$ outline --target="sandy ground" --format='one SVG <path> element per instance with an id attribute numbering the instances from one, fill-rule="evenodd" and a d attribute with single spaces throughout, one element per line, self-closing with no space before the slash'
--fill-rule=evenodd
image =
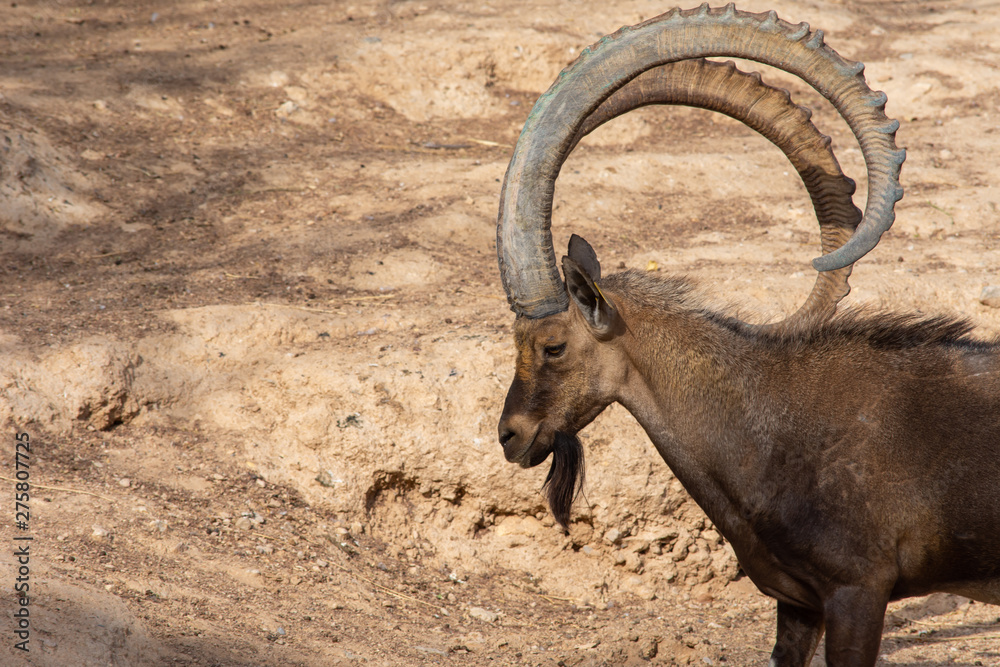
<path id="1" fill-rule="evenodd" d="M 511 323 L 496 269 L 494 237 L 499 183 L 530 105 L 567 63 L 599 36 L 670 9 L 655 2 L 297 2 L 212 1 L 18 2 L 0 7 L 0 390 L 2 517 L 0 624 L 4 665 L 423 665 L 765 664 L 773 632 L 773 603 L 755 591 L 720 538 L 621 408 L 608 409 L 584 434 L 590 476 L 567 537 L 554 528 L 539 491 L 546 470 L 509 467 L 495 442 L 495 426 L 513 367 Z M 968 316 L 984 336 L 1000 334 L 1000 310 L 979 302 L 984 286 L 1000 283 L 1000 133 L 1000 5 L 994 2 L 778 2 L 739 5 L 822 27 L 838 52 L 866 63 L 870 84 L 888 93 L 887 114 L 901 121 L 898 142 L 908 150 L 897 222 L 876 250 L 856 266 L 847 304 Z M 567 163 L 557 189 L 554 232 L 558 249 L 574 231 L 592 242 L 605 264 L 686 274 L 745 318 L 761 322 L 791 312 L 808 292 L 819 238 L 804 190 L 778 149 L 734 121 L 691 109 L 645 109 L 612 122 L 584 141 Z M 1000 665 L 1000 609 L 945 595 L 892 605 L 879 665 Z M 765 80 L 790 87 L 797 102 L 808 104 L 864 198 L 863 164 L 846 126 L 809 88 L 764 68 Z M 30 654 L 15 650 L 15 536 L 30 541 Z M 15 437 L 30 436 L 30 520 L 26 531 L 14 526 Z"/>

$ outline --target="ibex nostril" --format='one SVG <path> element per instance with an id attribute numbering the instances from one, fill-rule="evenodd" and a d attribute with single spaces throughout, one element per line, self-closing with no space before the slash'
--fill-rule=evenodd
<path id="1" fill-rule="evenodd" d="M 499 442 L 504 448 L 510 440 L 516 436 L 516 433 L 512 430 L 506 429 L 501 431 L 499 435 Z"/>

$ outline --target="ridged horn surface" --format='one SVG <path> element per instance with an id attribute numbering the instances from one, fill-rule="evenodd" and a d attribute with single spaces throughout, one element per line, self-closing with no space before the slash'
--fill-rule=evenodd
<path id="1" fill-rule="evenodd" d="M 651 105 L 682 105 L 720 112 L 742 122 L 775 144 L 786 156 L 800 175 L 812 202 L 821 231 L 821 244 L 824 255 L 836 250 L 848 240 L 862 219 L 861 211 L 852 202 L 856 184 L 844 174 L 830 146 L 830 139 L 819 132 L 810 120 L 811 111 L 792 102 L 787 91 L 764 84 L 758 74 L 741 72 L 733 62 L 722 63 L 694 59 L 672 63 L 646 71 L 617 91 L 588 116 L 572 142 L 571 149 L 585 136 L 601 125 L 636 108 Z M 820 273 L 809 296 L 800 309 L 783 321 L 763 326 L 769 329 L 793 326 L 800 322 L 826 319 L 833 315 L 839 301 L 851 291 L 848 282 L 852 266 Z"/>
<path id="2" fill-rule="evenodd" d="M 837 108 L 858 139 L 868 169 L 869 194 L 864 217 L 855 234 L 840 249 L 813 261 L 820 271 L 847 266 L 873 247 L 893 220 L 893 205 L 903 195 L 897 178 L 905 153 L 895 148 L 894 137 L 898 124 L 884 116 L 885 95 L 871 91 L 864 81 L 862 64 L 846 61 L 823 43 L 821 31 L 810 32 L 805 24 L 795 25 L 779 20 L 774 13 L 756 14 L 737 11 L 731 4 L 712 11 L 706 4 L 694 11 L 675 10 L 635 26 L 624 28 L 584 50 L 536 103 L 525 124 L 505 176 L 500 205 L 497 244 L 501 276 L 511 307 L 519 315 L 537 319 L 566 309 L 568 302 L 556 264 L 550 231 L 553 190 L 558 171 L 586 118 L 615 92 L 644 71 L 679 60 L 717 56 L 739 57 L 778 67 L 808 82 Z"/>

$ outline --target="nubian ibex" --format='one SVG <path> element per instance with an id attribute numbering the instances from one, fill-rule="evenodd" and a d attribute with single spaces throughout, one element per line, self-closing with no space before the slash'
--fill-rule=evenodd
<path id="1" fill-rule="evenodd" d="M 871 667 L 876 662 L 886 606 L 891 600 L 943 590 L 1000 605 L 1000 340 L 974 340 L 968 321 L 903 314 L 834 314 L 852 264 L 874 247 L 893 221 L 904 152 L 895 147 L 896 122 L 884 116 L 885 95 L 866 86 L 862 64 L 844 60 L 823 42 L 823 32 L 781 21 L 774 15 L 703 7 L 674 11 L 608 36 L 582 53 L 535 104 L 513 153 L 501 196 L 497 243 L 502 281 L 515 314 L 516 371 L 499 422 L 499 436 L 506 458 L 528 468 L 553 457 L 547 490 L 555 518 L 565 526 L 582 477 L 583 451 L 576 434 L 613 402 L 621 403 L 637 419 L 667 464 L 733 548 L 743 569 L 762 592 L 777 599 L 777 636 L 770 662 L 774 666 L 807 666 L 825 630 L 827 666 Z M 631 270 L 603 277 L 594 249 L 574 235 L 559 275 L 550 230 L 554 183 L 562 163 L 583 135 L 610 118 L 649 103 L 687 104 L 723 111 L 755 128 L 782 148 L 806 183 L 821 225 L 824 255 L 813 262 L 821 274 L 805 306 L 782 323 L 752 325 L 704 306 L 686 282 Z M 863 218 L 850 200 L 855 185 L 842 174 L 826 141 L 784 94 L 729 66 L 698 60 L 715 56 L 744 58 L 771 65 L 799 76 L 823 94 L 844 117 L 860 144 L 868 171 L 869 195 Z"/>

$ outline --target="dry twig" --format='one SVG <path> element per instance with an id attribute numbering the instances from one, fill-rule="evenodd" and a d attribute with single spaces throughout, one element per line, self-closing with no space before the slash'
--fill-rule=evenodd
<path id="1" fill-rule="evenodd" d="M 58 487 L 39 484 L 33 482 L 29 482 L 31 487 L 34 488 L 80 494 L 90 495 L 110 502 L 114 502 L 114 499 L 91 491 L 62 487 Z M 2 476 L 0 476 L 0 480 L 18 483 L 18 480 Z"/>
<path id="2" fill-rule="evenodd" d="M 435 610 L 439 609 L 439 606 L 399 592 L 387 587 L 383 586 L 372 580 L 356 572 L 354 572 L 338 564 L 335 564 L 340 570 L 346 573 L 359 578 L 375 588 L 386 594 L 405 600 L 427 606 Z"/>

